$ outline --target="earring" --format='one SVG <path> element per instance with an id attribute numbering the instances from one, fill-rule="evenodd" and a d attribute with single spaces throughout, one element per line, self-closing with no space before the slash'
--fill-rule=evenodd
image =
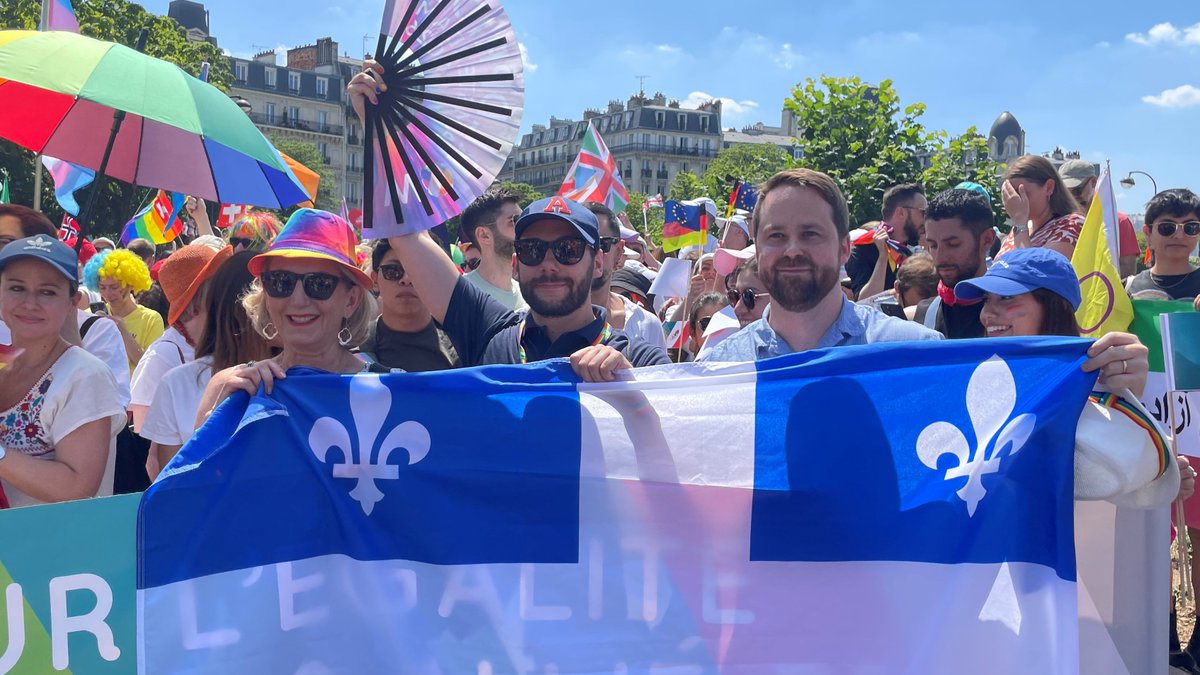
<path id="1" fill-rule="evenodd" d="M 274 340 L 278 335 L 278 329 L 274 325 L 274 324 L 270 322 L 263 327 L 262 332 L 263 337 L 269 340 Z"/>
<path id="2" fill-rule="evenodd" d="M 338 332 L 337 337 L 339 344 L 343 347 L 347 347 L 351 342 L 353 338 L 353 335 L 346 324 L 346 320 L 343 320 L 343 325 L 340 331 Z"/>

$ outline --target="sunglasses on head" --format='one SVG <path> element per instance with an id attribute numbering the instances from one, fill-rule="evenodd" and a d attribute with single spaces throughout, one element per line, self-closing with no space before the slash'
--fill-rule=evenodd
<path id="1" fill-rule="evenodd" d="M 728 290 L 727 295 L 730 306 L 736 306 L 739 301 L 749 310 L 754 310 L 756 303 L 756 298 L 767 296 L 770 294 L 765 292 L 757 293 L 750 289 L 746 289 L 742 291 Z"/>
<path id="2" fill-rule="evenodd" d="M 563 265 L 574 265 L 582 260 L 589 245 L 583 238 L 575 236 L 566 236 L 550 242 L 538 239 L 519 239 L 514 242 L 514 247 L 517 258 L 520 263 L 527 266 L 538 266 L 544 262 L 547 251 L 551 251 L 556 261 Z"/>
<path id="3" fill-rule="evenodd" d="M 463 266 L 469 270 L 474 270 L 478 268 L 481 262 L 481 258 L 473 258 L 471 259 L 465 259 L 463 265 Z"/>
<path id="4" fill-rule="evenodd" d="M 302 284 L 305 294 L 313 300 L 326 300 L 330 298 L 341 281 L 341 277 L 325 273 L 314 273 L 300 274 L 283 270 L 274 270 L 263 273 L 260 278 L 263 287 L 268 296 L 275 298 L 286 298 L 291 297 L 298 282 Z"/>
<path id="5" fill-rule="evenodd" d="M 1200 221 L 1190 221 L 1182 223 L 1177 223 L 1173 221 L 1163 221 L 1157 223 L 1155 226 L 1159 235 L 1166 237 L 1170 237 L 1174 235 L 1178 228 L 1182 227 L 1185 235 L 1190 236 L 1195 236 L 1200 235 Z"/>
<path id="6" fill-rule="evenodd" d="M 616 237 L 601 237 L 599 240 L 599 248 L 605 253 L 609 253 L 614 246 L 620 242 L 620 239 Z"/>
<path id="7" fill-rule="evenodd" d="M 379 266 L 379 271 L 383 278 L 389 281 L 399 281 L 405 276 L 405 270 L 399 263 L 390 263 Z"/>

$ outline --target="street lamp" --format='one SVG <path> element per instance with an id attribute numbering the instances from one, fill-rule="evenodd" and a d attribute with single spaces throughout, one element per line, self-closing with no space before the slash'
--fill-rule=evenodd
<path id="1" fill-rule="evenodd" d="M 1136 183 L 1132 176 L 1134 174 L 1140 174 L 1146 176 L 1152 183 L 1154 194 L 1158 194 L 1158 189 L 1155 179 L 1149 174 L 1145 172 L 1136 170 L 1128 172 L 1127 176 L 1119 181 L 1123 188 L 1129 189 L 1134 187 Z"/>

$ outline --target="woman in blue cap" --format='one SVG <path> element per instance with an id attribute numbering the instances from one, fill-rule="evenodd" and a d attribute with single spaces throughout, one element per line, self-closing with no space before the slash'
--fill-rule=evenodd
<path id="1" fill-rule="evenodd" d="M 65 319 L 75 313 L 78 289 L 76 252 L 50 235 L 41 234 L 9 243 L 0 250 L 0 317 L 9 329 L 16 358 L 0 369 L 0 501 L 19 506 L 74 500 L 112 493 L 116 435 L 127 419 L 112 372 L 103 362 L 60 336 Z"/>
<path id="2" fill-rule="evenodd" d="M 1137 399 L 1145 389 L 1148 371 L 1148 350 L 1133 334 L 1112 332 L 1098 339 L 1089 350 L 1084 371 L 1100 373 L 1098 381 L 1112 393 L 1094 394 L 1085 407 L 1076 430 L 1075 497 L 1083 499 L 1110 499 L 1132 506 L 1156 507 L 1178 498 L 1187 498 L 1194 489 L 1195 472 L 1181 456 L 1170 462 L 1169 447 L 1152 420 Z M 1015 249 L 993 264 L 984 276 L 960 282 L 953 289 L 959 298 L 970 301 L 982 299 L 985 304 L 980 316 L 987 337 L 1039 336 L 1081 336 L 1075 313 L 1082 300 L 1077 275 L 1068 258 L 1048 248 Z M 1140 444 L 1141 452 L 1130 452 Z"/>

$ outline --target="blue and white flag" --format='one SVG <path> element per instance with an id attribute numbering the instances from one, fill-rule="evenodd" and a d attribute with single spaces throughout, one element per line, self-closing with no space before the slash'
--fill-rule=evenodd
<path id="1" fill-rule="evenodd" d="M 1078 673 L 1078 637 L 1072 507 L 1074 429 L 1095 376 L 1082 373 L 1086 340 L 1045 338 L 869 346 L 810 352 L 754 364 L 688 365 L 639 370 L 636 382 L 578 385 L 564 362 L 471 369 L 436 374 L 335 376 L 294 371 L 268 396 L 237 395 L 218 409 L 144 496 L 139 517 L 139 652 L 141 673 L 888 673 Z"/>

